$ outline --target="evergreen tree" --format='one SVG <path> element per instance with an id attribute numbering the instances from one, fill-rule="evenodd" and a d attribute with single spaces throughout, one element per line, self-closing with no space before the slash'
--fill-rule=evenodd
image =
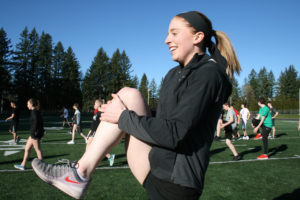
<path id="1" fill-rule="evenodd" d="M 11 43 L 10 39 L 7 38 L 7 34 L 3 28 L 1 28 L 0 31 L 0 67 L 3 68 L 8 71 L 7 69 L 8 69 L 10 62 L 10 56 L 12 52 L 11 49 Z"/>
<path id="2" fill-rule="evenodd" d="M 127 53 L 123 50 L 121 55 L 120 58 L 120 62 L 121 74 L 120 72 L 121 87 L 130 86 L 131 88 L 132 84 L 131 75 L 130 75 L 132 71 L 131 70 L 131 66 L 132 66 L 128 57 L 126 54 Z"/>
<path id="3" fill-rule="evenodd" d="M 299 81 L 297 73 L 293 65 L 290 65 L 287 69 L 286 67 L 284 72 L 281 72 L 279 79 L 279 95 L 283 98 L 285 98 L 298 99 Z"/>
<path id="4" fill-rule="evenodd" d="M 164 80 L 164 78 L 162 78 L 157 92 L 157 97 L 159 100 L 160 96 L 160 95 L 162 87 Z"/>
<path id="5" fill-rule="evenodd" d="M 63 81 L 62 71 L 64 67 L 63 66 L 65 59 L 65 55 L 64 48 L 61 42 L 58 42 L 54 48 L 53 53 L 52 68 L 51 75 L 51 79 L 52 85 L 49 91 L 49 95 L 50 97 L 54 97 L 56 98 L 51 98 L 51 105 L 52 103 L 54 109 L 59 109 L 63 107 L 65 103 L 64 100 L 64 91 L 62 91 Z"/>
<path id="6" fill-rule="evenodd" d="M 39 36 L 34 27 L 29 35 L 29 71 L 30 77 L 29 75 L 28 83 L 30 86 L 30 92 L 28 95 L 28 96 L 33 97 L 39 97 L 38 93 L 40 93 L 39 86 L 40 82 L 39 81 L 40 74 L 39 73 Z"/>
<path id="7" fill-rule="evenodd" d="M 11 50 L 10 51 L 11 45 L 10 46 L 11 41 L 7 38 L 7 35 L 4 29 L 2 27 L 0 30 L 0 104 L 1 102 L 0 109 L 0 113 L 2 113 L 3 109 L 4 98 L 9 94 L 11 85 L 11 75 L 9 69 L 11 62 L 10 64 L 10 60 Z"/>
<path id="8" fill-rule="evenodd" d="M 17 94 L 18 98 L 18 104 L 22 106 L 24 108 L 31 92 L 31 88 L 29 84 L 30 79 L 31 75 L 29 70 L 30 66 L 30 41 L 27 27 L 26 26 L 20 35 L 20 42 L 16 44 L 15 56 L 13 57 L 14 61 L 14 67 L 13 65 L 14 75 L 14 80 L 13 85 L 14 83 L 15 93 Z"/>
<path id="9" fill-rule="evenodd" d="M 148 93 L 148 82 L 146 74 L 144 73 L 141 79 L 140 86 L 139 85 L 139 90 L 145 99 L 148 104 L 149 104 Z"/>
<path id="10" fill-rule="evenodd" d="M 63 64 L 62 75 L 63 80 L 63 84 L 61 89 L 64 93 L 64 98 L 63 96 L 65 103 L 63 104 L 70 108 L 75 102 L 81 104 L 82 100 L 82 96 L 80 88 L 80 79 L 81 74 L 79 70 L 79 64 L 71 47 L 68 47 L 67 52 L 66 50 L 65 60 Z"/>
<path id="11" fill-rule="evenodd" d="M 53 52 L 53 65 L 51 74 L 51 78 L 54 80 L 57 80 L 62 79 L 62 73 L 63 65 L 65 58 L 65 54 L 63 44 L 59 41 L 56 45 Z"/>
<path id="12" fill-rule="evenodd" d="M 121 89 L 123 81 L 121 80 L 122 72 L 121 68 L 121 64 L 120 59 L 121 61 L 121 55 L 119 49 L 117 49 L 113 54 L 110 64 L 110 72 L 108 77 L 110 78 L 110 83 L 108 86 L 107 91 L 108 89 L 108 94 L 107 99 L 111 99 L 111 93 L 115 93 Z"/>
<path id="13" fill-rule="evenodd" d="M 240 90 L 238 86 L 238 83 L 235 77 L 233 76 L 231 80 L 232 86 L 232 92 L 230 97 L 231 101 L 231 102 L 233 105 L 237 105 L 238 102 L 240 97 Z"/>
<path id="14" fill-rule="evenodd" d="M 107 90 L 107 88 L 109 85 L 110 81 L 109 76 L 110 78 L 109 71 L 109 58 L 103 48 L 100 48 L 92 63 L 90 67 L 87 71 L 84 78 L 82 86 L 83 101 L 84 105 L 84 109 L 88 110 L 88 108 L 92 105 L 94 100 L 97 98 L 105 99 L 109 94 Z"/>
<path id="15" fill-rule="evenodd" d="M 139 85 L 139 81 L 137 75 L 136 75 L 132 78 L 130 87 L 136 88 L 137 89 Z"/>
<path id="16" fill-rule="evenodd" d="M 273 85 L 271 85 L 270 81 L 268 79 L 268 75 L 267 71 L 265 67 L 263 67 L 259 72 L 257 78 L 258 78 L 259 88 L 259 96 L 263 97 L 267 99 L 271 98 L 271 96 L 269 96 L 272 90 Z"/>
<path id="17" fill-rule="evenodd" d="M 268 75 L 268 81 L 270 85 L 270 87 L 268 89 L 268 94 L 267 94 L 269 98 L 273 98 L 275 97 L 274 90 L 276 86 L 275 78 L 273 73 L 271 69 Z"/>
<path id="18" fill-rule="evenodd" d="M 152 80 L 149 86 L 149 105 L 150 109 L 154 111 L 155 110 L 156 110 L 158 98 L 157 95 L 157 86 L 155 80 L 156 79 L 152 79 Z"/>
<path id="19" fill-rule="evenodd" d="M 259 90 L 260 92 L 259 87 L 259 83 L 256 71 L 253 68 L 248 76 L 249 83 L 248 83 L 251 87 L 253 91 L 255 97 L 253 98 L 257 99 L 260 95 Z"/>
<path id="20" fill-rule="evenodd" d="M 42 104 L 52 107 L 52 105 L 50 105 L 49 95 L 48 95 L 50 90 L 51 90 L 52 85 L 51 84 L 52 61 L 52 37 L 48 34 L 42 32 L 40 39 L 39 46 L 39 66 L 38 70 L 39 74 L 39 85 L 40 95 L 41 95 L 39 99 L 41 100 Z M 54 97 L 52 98 L 57 98 L 55 97 Z"/>

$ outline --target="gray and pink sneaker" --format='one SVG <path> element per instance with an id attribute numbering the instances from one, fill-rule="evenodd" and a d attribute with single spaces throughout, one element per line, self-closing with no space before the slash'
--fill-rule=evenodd
<path id="1" fill-rule="evenodd" d="M 65 164 L 64 165 L 60 164 L 49 164 L 42 161 L 36 158 L 32 161 L 32 167 L 37 175 L 44 181 L 47 183 L 52 185 L 56 187 L 65 193 L 76 199 L 81 199 L 83 198 L 88 187 L 91 179 L 87 180 L 88 181 L 83 181 L 78 175 L 75 167 L 77 163 Z"/>

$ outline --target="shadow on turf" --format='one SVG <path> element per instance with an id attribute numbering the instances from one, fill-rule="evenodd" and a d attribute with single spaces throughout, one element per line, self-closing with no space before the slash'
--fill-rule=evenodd
<path id="1" fill-rule="evenodd" d="M 276 134 L 276 138 L 279 138 L 283 136 L 287 135 L 287 133 L 279 133 L 281 134 Z"/>
<path id="2" fill-rule="evenodd" d="M 62 139 L 58 140 L 58 139 L 53 140 L 49 139 L 46 139 L 42 141 L 43 143 L 54 142 L 62 142 L 62 141 L 66 143 L 71 140 L 69 139 Z M 82 141 L 83 141 L 83 140 L 82 139 Z M 75 142 L 76 142 L 76 141 L 75 140 Z"/>
<path id="3" fill-rule="evenodd" d="M 276 155 L 279 151 L 280 152 L 287 150 L 288 148 L 286 144 L 284 144 L 280 145 L 280 146 L 269 149 L 269 157 Z"/>
<path id="4" fill-rule="evenodd" d="M 1 164 L 14 164 L 19 163 L 23 161 L 23 158 L 19 159 L 9 161 L 1 162 L 0 163 Z M 42 158 L 46 159 L 51 158 L 55 158 L 57 157 L 71 155 L 69 154 L 58 154 L 60 155 L 45 156 Z M 30 162 L 34 159 L 32 158 L 28 159 L 28 162 Z"/>
<path id="5" fill-rule="evenodd" d="M 300 187 L 299 189 L 295 189 L 292 193 L 287 193 L 273 199 L 274 200 L 299 200 L 300 194 Z"/>
<path id="6" fill-rule="evenodd" d="M 218 153 L 225 151 L 227 147 L 223 147 L 221 148 L 215 149 L 211 151 L 210 152 L 210 156 L 211 156 Z"/>
<path id="7" fill-rule="evenodd" d="M 239 153 L 242 158 L 243 158 L 244 155 L 251 153 L 256 153 L 260 151 L 261 151 L 262 147 L 260 146 L 255 146 L 253 149 L 247 150 L 240 153 Z"/>

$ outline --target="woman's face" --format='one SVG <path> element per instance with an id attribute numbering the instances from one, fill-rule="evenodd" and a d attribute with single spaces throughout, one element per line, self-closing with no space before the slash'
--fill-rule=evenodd
<path id="1" fill-rule="evenodd" d="M 27 105 L 27 106 L 29 110 L 33 110 L 33 106 L 32 105 L 28 100 Z"/>
<path id="2" fill-rule="evenodd" d="M 95 101 L 94 105 L 94 109 L 98 109 L 100 107 L 100 103 L 97 101 Z"/>
<path id="3" fill-rule="evenodd" d="M 183 19 L 179 17 L 174 17 L 170 23 L 168 33 L 168 35 L 165 41 L 165 42 L 169 47 L 172 57 L 173 60 L 176 61 L 185 66 L 187 65 L 194 55 L 196 53 L 195 48 L 194 34 L 192 32 L 192 28 L 188 27 Z"/>

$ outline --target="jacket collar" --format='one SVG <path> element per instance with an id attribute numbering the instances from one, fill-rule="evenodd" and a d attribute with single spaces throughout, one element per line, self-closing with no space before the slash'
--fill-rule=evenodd
<path id="1" fill-rule="evenodd" d="M 184 65 L 180 65 L 180 68 L 185 69 L 190 69 L 197 68 L 201 65 L 198 65 L 203 62 L 206 62 L 209 58 L 210 60 L 210 56 L 206 55 L 208 54 L 204 54 L 198 55 L 200 54 L 195 53 L 193 57 L 188 64 L 184 67 L 182 66 Z"/>

